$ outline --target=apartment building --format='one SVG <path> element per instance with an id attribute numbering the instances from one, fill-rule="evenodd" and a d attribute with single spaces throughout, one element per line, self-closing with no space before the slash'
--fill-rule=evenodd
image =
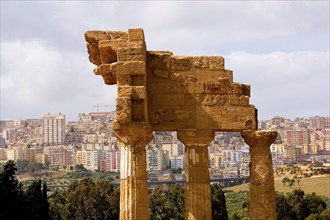
<path id="1" fill-rule="evenodd" d="M 60 113 L 56 115 L 52 115 L 48 113 L 49 114 L 45 114 L 42 118 L 43 144 L 47 146 L 61 145 L 64 144 L 65 140 L 65 115 L 64 115 Z"/>
<path id="2" fill-rule="evenodd" d="M 305 144 L 310 144 L 310 132 L 306 129 L 300 129 L 298 130 L 288 130 L 287 133 L 287 141 L 288 145 L 295 146 L 301 146 Z"/>

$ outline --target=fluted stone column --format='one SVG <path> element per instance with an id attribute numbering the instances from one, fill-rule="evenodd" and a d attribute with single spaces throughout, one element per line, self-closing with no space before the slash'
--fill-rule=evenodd
<path id="1" fill-rule="evenodd" d="M 211 200 L 210 185 L 210 178 L 208 166 L 208 145 L 214 138 L 209 136 L 205 137 L 191 136 L 183 132 L 178 131 L 178 138 L 185 146 L 185 220 L 211 220 L 212 218 Z"/>
<path id="2" fill-rule="evenodd" d="M 143 129 L 143 127 L 139 128 L 138 126 L 129 129 L 130 136 L 126 134 L 125 138 L 119 137 L 121 144 L 121 148 L 120 187 L 120 220 L 148 220 L 149 218 L 148 190 L 146 164 L 146 146 L 153 138 L 151 131 Z"/>
<path id="3" fill-rule="evenodd" d="M 274 176 L 273 172 L 272 159 L 270 150 L 270 146 L 276 139 L 277 135 L 277 131 L 265 131 L 262 130 L 258 131 L 244 131 L 241 133 L 244 140 L 250 147 L 250 155 L 251 159 L 250 166 L 250 219 L 253 220 L 276 220 L 276 198 L 274 184 Z"/>

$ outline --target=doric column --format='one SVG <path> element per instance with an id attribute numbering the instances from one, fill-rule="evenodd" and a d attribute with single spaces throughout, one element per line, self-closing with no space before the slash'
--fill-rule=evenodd
<path id="1" fill-rule="evenodd" d="M 121 136 L 117 135 L 121 143 L 121 148 L 120 187 L 120 220 L 148 220 L 149 218 L 148 190 L 146 164 L 146 146 L 153 138 L 150 126 L 146 123 L 135 123 L 135 127 L 132 123 L 130 128 L 127 128 L 126 132 L 119 132 L 119 134 L 126 133 L 125 136 Z"/>
<path id="2" fill-rule="evenodd" d="M 190 132 L 186 130 L 178 131 L 178 138 L 185 146 L 185 204 L 185 219 L 188 220 L 211 220 L 212 218 L 211 200 L 210 187 L 210 179 L 208 165 L 208 144 L 213 140 L 214 136 L 202 136 L 196 135 L 195 131 Z"/>
<path id="3" fill-rule="evenodd" d="M 241 133 L 244 140 L 250 147 L 250 155 L 251 159 L 250 166 L 250 220 L 259 220 L 263 219 L 272 220 L 276 220 L 276 201 L 274 183 L 274 176 L 273 172 L 272 159 L 270 150 L 270 146 L 276 139 L 277 135 L 277 131 L 265 131 L 262 130 L 258 131 L 244 131 Z"/>

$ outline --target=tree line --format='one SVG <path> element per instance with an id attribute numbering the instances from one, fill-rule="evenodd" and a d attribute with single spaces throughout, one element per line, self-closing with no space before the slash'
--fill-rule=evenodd
<path id="1" fill-rule="evenodd" d="M 0 168 L 0 219 L 77 219 L 81 220 L 90 219 L 102 219 L 115 220 L 119 219 L 119 204 L 120 192 L 118 187 L 114 187 L 109 181 L 103 180 L 95 182 L 88 178 L 80 180 L 76 180 L 70 185 L 66 191 L 56 191 L 47 198 L 47 187 L 46 183 L 39 180 L 32 182 L 25 191 L 23 190 L 22 185 L 17 179 L 15 175 L 17 171 L 16 165 L 13 161 L 9 161 Z M 314 193 L 310 194 L 306 194 L 301 190 L 295 190 L 287 194 L 277 193 L 276 199 L 277 217 L 278 220 L 326 220 L 330 219 L 330 210 L 325 200 Z M 169 219 L 180 220 L 185 218 L 184 197 L 184 187 L 178 184 L 167 187 L 160 185 L 149 191 L 150 220 L 165 220 Z M 245 191 L 236 192 L 224 190 L 219 184 L 211 184 L 212 219 L 217 220 L 249 220 L 249 192 Z"/>

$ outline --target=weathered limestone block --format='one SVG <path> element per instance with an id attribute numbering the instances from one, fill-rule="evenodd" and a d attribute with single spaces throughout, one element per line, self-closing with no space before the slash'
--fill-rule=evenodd
<path id="1" fill-rule="evenodd" d="M 250 92 L 251 88 L 250 90 L 250 85 L 242 84 L 242 92 L 244 96 L 246 96 L 250 97 L 250 93 L 252 92 Z"/>
<path id="2" fill-rule="evenodd" d="M 214 82 L 205 82 L 205 93 L 213 93 L 225 95 L 231 94 L 232 91 L 230 85 L 226 84 L 228 83 Z"/>
<path id="3" fill-rule="evenodd" d="M 226 69 L 222 70 L 221 69 L 221 73 L 218 79 L 219 80 L 225 79 L 229 79 L 230 83 L 233 83 L 233 71 L 229 70 L 224 70 Z"/>
<path id="4" fill-rule="evenodd" d="M 116 75 L 117 81 L 118 86 L 131 86 L 132 84 L 132 82 L 131 75 L 118 75 L 117 77 Z"/>
<path id="5" fill-rule="evenodd" d="M 171 72 L 172 68 L 173 59 L 172 58 L 173 53 L 168 51 L 147 51 L 147 55 L 148 71 L 153 72 L 154 69 L 165 70 Z"/>
<path id="6" fill-rule="evenodd" d="M 159 69 L 154 69 L 152 72 L 155 77 L 163 78 L 165 79 L 169 78 L 169 74 L 167 70 Z"/>
<path id="7" fill-rule="evenodd" d="M 206 95 L 204 94 L 197 93 L 195 94 L 185 94 L 184 97 L 184 105 L 191 106 L 196 106 L 202 103 L 205 98 Z"/>
<path id="8" fill-rule="evenodd" d="M 119 39 L 127 40 L 128 38 L 128 33 L 123 31 L 100 31 L 92 30 L 94 31 L 89 31 L 85 32 L 85 39 L 88 43 L 92 45 L 97 46 L 99 41 L 102 40 L 121 40 Z"/>
<path id="9" fill-rule="evenodd" d="M 114 74 L 118 76 L 119 75 L 145 75 L 146 73 L 146 66 L 145 62 L 141 61 L 128 61 L 124 62 L 120 61 L 122 62 L 116 62 L 116 63 L 111 65 L 111 69 Z"/>
<path id="10" fill-rule="evenodd" d="M 95 75 L 100 75 L 102 76 L 105 83 L 105 84 L 110 85 L 116 84 L 117 80 L 116 76 L 111 70 L 111 64 L 101 64 L 100 66 L 94 69 L 94 70 Z"/>
<path id="11" fill-rule="evenodd" d="M 100 65 L 94 69 L 95 76 L 96 75 L 104 75 L 109 73 L 110 71 L 111 73 L 111 64 L 102 64 Z"/>
<path id="12" fill-rule="evenodd" d="M 132 113 L 131 111 L 132 107 L 132 103 L 130 98 L 119 98 L 119 96 L 116 100 L 116 120 L 123 124 L 125 124 L 131 122 L 132 117 Z"/>
<path id="13" fill-rule="evenodd" d="M 160 108 L 162 107 L 155 108 L 155 109 L 149 106 L 149 111 L 148 115 L 149 117 L 149 121 L 152 126 L 154 130 L 175 130 L 179 128 L 194 127 L 195 127 L 196 121 L 195 122 L 196 114 L 196 108 L 195 108 L 191 106 L 172 106 L 171 108 L 166 106 L 167 107 Z"/>
<path id="14" fill-rule="evenodd" d="M 223 78 L 219 77 L 217 81 L 222 84 L 222 85 L 226 87 L 230 87 L 232 82 L 231 81 L 229 77 L 227 78 L 228 77 Z"/>
<path id="15" fill-rule="evenodd" d="M 146 99 L 146 94 L 145 87 L 143 86 L 134 86 L 130 87 L 132 88 L 132 93 L 131 98 L 134 99 L 142 100 Z"/>
<path id="16" fill-rule="evenodd" d="M 192 130 L 178 130 L 178 139 L 186 146 L 185 155 L 185 178 L 186 182 L 185 187 L 185 219 L 190 220 L 197 220 L 201 219 L 206 220 L 211 220 L 212 218 L 211 200 L 210 185 L 210 179 L 208 167 L 208 150 L 207 146 L 214 139 L 212 132 L 207 129 L 201 132 L 198 130 L 190 129 Z"/>
<path id="17" fill-rule="evenodd" d="M 88 31 L 86 32 L 85 33 L 85 39 L 90 45 L 97 46 L 99 40 L 110 40 L 111 38 L 107 31 Z"/>
<path id="18" fill-rule="evenodd" d="M 195 125 L 196 129 L 211 129 L 212 127 L 212 122 L 207 114 L 205 114 L 205 112 L 203 108 L 201 107 L 196 107 L 196 123 Z"/>
<path id="19" fill-rule="evenodd" d="M 182 83 L 177 82 L 167 83 L 169 82 L 160 83 L 162 82 L 152 83 L 148 81 L 148 89 L 148 93 L 152 95 L 155 94 L 180 94 L 184 93 L 185 89 Z M 151 78 L 149 76 L 148 80 Z"/>
<path id="20" fill-rule="evenodd" d="M 135 47 L 131 46 L 133 47 L 127 47 L 119 48 L 117 52 L 117 60 L 120 61 L 146 61 L 146 48 L 141 46 Z"/>
<path id="21" fill-rule="evenodd" d="M 151 97 L 153 104 L 161 106 L 175 106 L 180 105 L 184 106 L 185 104 L 184 94 L 160 94 L 158 95 L 156 94 Z"/>
<path id="22" fill-rule="evenodd" d="M 190 96 L 190 100 L 192 97 L 196 100 L 200 100 L 194 105 L 209 106 L 216 106 L 235 105 L 249 105 L 249 97 L 245 96 L 228 95 L 210 94 L 203 94 L 196 97 L 197 96 Z M 187 97 L 186 101 L 188 99 Z"/>
<path id="23" fill-rule="evenodd" d="M 195 68 L 205 69 L 207 68 L 211 70 L 220 70 L 224 69 L 224 61 L 223 57 L 217 56 L 195 56 L 197 57 L 192 57 L 193 59 L 192 61 L 194 69 Z"/>
<path id="24" fill-rule="evenodd" d="M 188 70 L 190 69 L 192 65 L 191 62 L 191 58 L 189 57 L 173 57 L 173 61 L 172 65 L 173 71 L 175 71 L 180 70 L 178 71 Z"/>
<path id="25" fill-rule="evenodd" d="M 228 97 L 230 96 L 226 95 L 210 94 L 206 94 L 203 99 L 200 104 L 203 106 L 214 106 L 225 105 L 228 101 Z"/>
<path id="26" fill-rule="evenodd" d="M 193 82 L 189 81 L 185 83 L 186 93 L 194 94 L 195 93 L 204 93 L 205 91 L 205 84 L 203 83 L 197 82 Z"/>
<path id="27" fill-rule="evenodd" d="M 128 29 L 128 40 L 131 41 L 144 41 L 145 37 L 144 38 L 144 33 L 143 29 L 139 28 L 135 28 L 137 29 Z"/>
<path id="28" fill-rule="evenodd" d="M 146 115 L 145 101 L 142 99 L 132 99 L 132 121 L 138 122 L 142 122 L 147 120 Z"/>
<path id="29" fill-rule="evenodd" d="M 229 105 L 235 105 L 240 106 L 249 105 L 249 96 L 241 95 L 243 96 L 229 95 L 228 98 L 229 98 L 227 102 L 227 103 L 223 104 L 226 105 L 226 104 Z"/>
<path id="30" fill-rule="evenodd" d="M 100 54 L 100 59 L 101 63 L 112 63 L 117 61 L 117 50 L 122 47 L 126 47 L 127 45 L 127 40 L 121 39 L 117 40 L 101 40 L 98 42 L 98 46 Z"/>
<path id="31" fill-rule="evenodd" d="M 98 47 L 90 44 L 87 44 L 87 48 L 89 56 L 89 61 L 94 64 L 96 65 L 100 65 L 101 63 L 99 51 Z"/>
<path id="32" fill-rule="evenodd" d="M 131 85 L 134 86 L 145 86 L 146 82 L 145 81 L 145 77 L 146 79 L 145 75 L 131 75 Z"/>
<path id="33" fill-rule="evenodd" d="M 223 130 L 224 131 L 239 131 L 247 128 L 255 130 L 257 122 L 255 116 L 256 114 L 254 105 L 238 106 L 224 105 L 226 106 L 213 106 L 195 107 L 201 109 L 199 114 L 195 117 L 200 117 L 202 113 L 208 116 L 210 120 L 210 125 L 212 129 L 219 131 Z"/>
<path id="34" fill-rule="evenodd" d="M 99 41 L 105 40 L 107 41 L 114 40 L 118 40 L 122 39 L 123 40 L 127 40 L 128 36 L 129 35 L 125 32 L 119 31 L 87 31 L 85 34 L 85 40 L 88 42 L 87 47 L 89 55 L 89 60 L 96 65 L 100 65 L 102 63 L 101 60 L 100 52 L 99 47 Z M 103 56 L 105 54 L 105 55 L 106 56 L 101 59 L 108 59 L 105 57 L 111 56 L 113 55 L 109 54 L 109 55 L 102 52 Z"/>
<path id="35" fill-rule="evenodd" d="M 200 57 L 199 56 L 197 57 L 193 57 L 193 67 L 198 68 L 209 68 L 209 61 L 208 57 L 202 57 L 204 56 Z"/>
<path id="36" fill-rule="evenodd" d="M 192 69 L 182 71 L 176 70 L 178 71 L 173 71 L 173 74 L 179 74 L 181 75 L 183 80 L 186 81 L 192 81 L 188 78 L 194 78 L 197 80 L 194 82 L 220 82 L 224 79 L 228 79 L 231 84 L 233 80 L 233 78 L 232 71 L 226 70 L 211 70 L 207 68 L 205 69 L 190 68 Z"/>
<path id="37" fill-rule="evenodd" d="M 250 147 L 250 154 L 251 158 L 250 167 L 250 220 L 261 220 L 265 219 L 274 220 L 276 219 L 276 201 L 274 183 L 274 178 L 272 164 L 272 159 L 270 150 L 270 146 L 276 139 L 277 135 L 277 131 L 265 131 L 262 130 L 258 131 L 244 131 L 241 133 L 244 140 Z"/>
<path id="38" fill-rule="evenodd" d="M 224 58 L 219 56 L 217 56 L 211 57 L 213 56 L 209 57 L 209 68 L 212 70 L 224 70 Z"/>
<path id="39" fill-rule="evenodd" d="M 133 87 L 131 86 L 118 86 L 118 92 L 117 97 L 124 98 L 124 97 L 127 98 L 131 98 L 131 97 L 133 93 Z"/>
<path id="40" fill-rule="evenodd" d="M 242 84 L 238 83 L 233 83 L 231 88 L 232 92 L 231 94 L 239 95 L 243 95 L 243 93 Z"/>

